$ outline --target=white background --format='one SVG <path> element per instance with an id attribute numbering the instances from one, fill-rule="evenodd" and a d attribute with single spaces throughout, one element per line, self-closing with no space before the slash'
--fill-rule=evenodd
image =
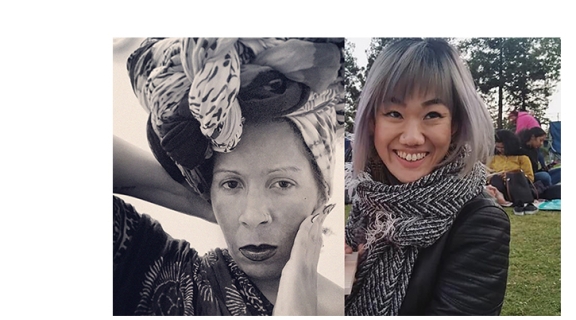
<path id="1" fill-rule="evenodd" d="M 405 36 L 459 37 L 558 36 L 562 37 L 562 82 L 565 89 L 562 109 L 564 116 L 563 135 L 570 137 L 574 134 L 574 110 L 570 94 L 576 86 L 574 12 L 571 2 L 563 0 L 532 1 L 385 1 L 292 1 L 271 4 L 267 1 L 169 1 L 118 1 L 80 2 L 55 0 L 49 1 L 2 2 L 0 23 L 2 35 L 0 91 L 2 99 L 2 124 L 0 128 L 2 139 L 1 175 L 2 231 L 0 237 L 2 264 L 3 314 L 8 318 L 44 319 L 52 314 L 64 319 L 86 316 L 105 318 L 112 316 L 112 233 L 110 213 L 112 183 L 113 81 L 110 63 L 113 59 L 112 39 L 118 37 L 151 36 L 188 36 L 194 34 L 209 36 L 270 36 L 398 37 Z M 574 277 L 575 217 L 568 201 L 562 219 L 562 316 L 571 319 L 576 314 Z M 564 139 L 563 167 L 564 195 L 571 195 L 574 190 L 575 169 L 571 139 Z"/>

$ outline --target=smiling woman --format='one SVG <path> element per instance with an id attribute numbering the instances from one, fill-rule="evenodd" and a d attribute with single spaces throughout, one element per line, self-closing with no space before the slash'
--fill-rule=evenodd
<path id="1" fill-rule="evenodd" d="M 450 111 L 440 99 L 429 95 L 429 97 L 416 96 L 404 102 L 396 98 L 392 98 L 381 105 L 375 118 L 374 143 L 378 155 L 393 176 L 403 183 L 413 182 L 432 171 L 448 152 L 452 130 L 452 121 Z"/>
<path id="2" fill-rule="evenodd" d="M 485 163 L 493 148 L 493 128 L 489 114 L 476 91 L 471 76 L 453 47 L 442 39 L 400 39 L 385 47 L 372 66 L 363 89 L 356 115 L 353 163 L 353 183 L 356 194 L 346 226 L 346 252 L 359 251 L 355 281 L 345 303 L 345 315 L 494 315 L 500 313 L 506 287 L 510 233 L 508 216 L 483 190 L 486 180 Z"/>
<path id="3" fill-rule="evenodd" d="M 332 182 L 336 165 L 336 147 L 343 132 L 342 39 L 287 39 L 283 38 L 217 39 L 200 38 L 170 39 L 146 39 L 128 59 L 128 72 L 132 88 L 140 104 L 148 113 L 145 130 L 154 158 L 120 139 L 114 138 L 114 193 L 139 198 L 211 222 L 216 222 L 222 231 L 227 248 L 210 250 L 203 258 L 187 241 L 173 239 L 154 218 L 140 213 L 119 197 L 114 196 L 114 315 L 343 315 L 343 289 L 317 272 L 323 241 L 324 221 L 334 208 L 332 196 L 335 189 Z M 195 232 L 195 225 L 189 225 L 190 232 Z"/>

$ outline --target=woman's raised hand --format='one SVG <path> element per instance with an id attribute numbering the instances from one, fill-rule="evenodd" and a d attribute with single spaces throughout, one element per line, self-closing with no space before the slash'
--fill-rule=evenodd
<path id="1" fill-rule="evenodd" d="M 272 315 L 317 315 L 317 288 L 318 276 L 317 269 L 322 243 L 322 226 L 325 219 L 335 206 L 334 204 L 329 204 L 315 212 L 301 223 L 299 230 L 295 238 L 291 253 L 290 258 L 283 269 L 276 301 Z"/>

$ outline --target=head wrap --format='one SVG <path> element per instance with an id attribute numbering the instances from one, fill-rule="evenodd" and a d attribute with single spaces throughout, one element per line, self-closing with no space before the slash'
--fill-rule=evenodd
<path id="1" fill-rule="evenodd" d="M 212 174 L 211 159 L 213 152 L 231 152 L 242 138 L 242 126 L 245 120 L 258 121 L 282 117 L 291 122 L 298 131 L 313 156 L 313 161 L 321 173 L 324 196 L 330 197 L 334 163 L 334 149 L 337 136 L 342 134 L 344 121 L 343 52 L 344 38 L 295 39 L 275 38 L 149 38 L 128 59 L 127 67 L 133 89 L 140 103 L 150 114 L 147 130 L 148 138 L 153 153 L 170 175 L 179 182 L 186 179 L 196 192 L 207 199 Z"/>

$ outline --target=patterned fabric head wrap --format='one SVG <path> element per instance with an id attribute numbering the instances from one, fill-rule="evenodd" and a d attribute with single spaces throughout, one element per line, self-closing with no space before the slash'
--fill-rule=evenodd
<path id="1" fill-rule="evenodd" d="M 186 180 L 198 194 L 209 200 L 209 187 L 211 179 L 211 159 L 213 152 L 230 152 L 236 147 L 242 137 L 242 127 L 245 120 L 262 121 L 282 117 L 294 124 L 311 153 L 315 164 L 322 174 L 325 198 L 329 198 L 334 165 L 334 148 L 337 137 L 343 133 L 344 116 L 343 77 L 343 38 L 321 38 L 317 39 L 251 38 L 151 38 L 144 41 L 128 60 L 127 66 L 133 89 L 140 103 L 150 114 L 147 130 L 149 143 L 155 156 L 171 176 L 178 181 Z"/>

